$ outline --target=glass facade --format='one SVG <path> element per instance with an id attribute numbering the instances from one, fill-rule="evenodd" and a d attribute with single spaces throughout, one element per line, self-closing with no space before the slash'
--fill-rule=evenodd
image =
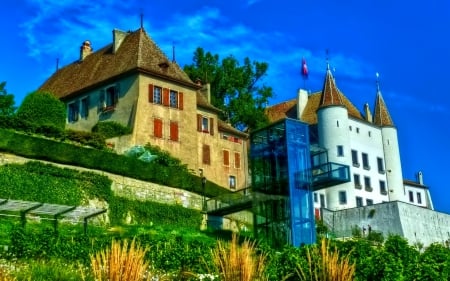
<path id="1" fill-rule="evenodd" d="M 295 246 L 314 243 L 316 239 L 315 232 L 314 213 L 311 182 L 311 164 L 308 125 L 299 121 L 291 119 L 285 119 L 251 134 L 250 156 L 252 181 L 254 228 L 256 237 L 265 240 L 274 247 L 280 248 L 287 244 Z"/>

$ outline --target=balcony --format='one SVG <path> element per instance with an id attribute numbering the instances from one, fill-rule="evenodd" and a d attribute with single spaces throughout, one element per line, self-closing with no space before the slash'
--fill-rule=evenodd
<path id="1" fill-rule="evenodd" d="M 319 165 L 312 168 L 312 185 L 314 191 L 328 187 L 348 182 L 350 182 L 350 177 L 349 166 L 331 162 Z"/>

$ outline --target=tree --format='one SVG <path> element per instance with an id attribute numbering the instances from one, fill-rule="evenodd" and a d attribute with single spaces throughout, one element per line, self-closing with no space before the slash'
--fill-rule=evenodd
<path id="1" fill-rule="evenodd" d="M 235 127 L 241 130 L 251 130 L 262 127 L 268 123 L 266 115 L 264 114 L 265 106 L 273 95 L 272 88 L 261 83 L 262 78 L 266 75 L 268 68 L 268 63 L 253 61 L 245 57 L 243 65 L 240 65 L 237 59 L 231 55 L 221 60 L 217 54 L 214 55 L 209 52 L 205 52 L 202 48 L 197 48 L 193 57 L 193 64 L 184 66 L 184 70 L 194 82 L 199 79 L 204 83 L 210 83 L 211 87 L 211 104 L 223 111 L 221 119 L 226 120 Z"/>
<path id="2" fill-rule="evenodd" d="M 23 121 L 34 125 L 38 127 L 51 127 L 64 130 L 66 119 L 66 111 L 64 103 L 62 102 L 52 94 L 48 92 L 35 91 L 26 96 L 17 111 L 17 117 Z"/>
<path id="3" fill-rule="evenodd" d="M 16 109 L 14 106 L 15 103 L 13 94 L 8 94 L 5 88 L 6 84 L 6 82 L 1 82 L 0 85 L 0 116 L 12 116 L 14 113 Z"/>

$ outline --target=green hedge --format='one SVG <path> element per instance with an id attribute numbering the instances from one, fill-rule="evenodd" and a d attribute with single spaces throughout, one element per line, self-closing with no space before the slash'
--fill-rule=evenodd
<path id="1" fill-rule="evenodd" d="M 183 168 L 179 166 L 167 166 L 156 163 L 147 163 L 137 159 L 107 151 L 95 149 L 28 135 L 23 134 L 4 129 L 0 129 L 0 150 L 25 157 L 53 162 L 78 166 L 90 169 L 102 170 L 103 171 L 173 187 L 179 188 L 201 194 L 202 193 L 201 180 L 198 176 L 192 174 L 187 168 Z M 211 182 L 207 182 L 206 189 L 206 196 L 212 197 L 229 191 Z"/>

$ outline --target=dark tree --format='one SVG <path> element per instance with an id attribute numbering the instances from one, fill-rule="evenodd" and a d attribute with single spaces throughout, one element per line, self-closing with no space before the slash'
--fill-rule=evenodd
<path id="1" fill-rule="evenodd" d="M 203 83 L 210 83 L 211 87 L 211 103 L 216 107 L 223 111 L 221 119 L 227 121 L 237 128 L 244 131 L 249 131 L 266 125 L 268 121 L 264 111 L 269 98 L 273 96 L 272 88 L 263 84 L 261 80 L 266 75 L 268 68 L 268 64 L 264 62 L 251 61 L 248 57 L 244 59 L 243 65 L 240 64 L 236 58 L 231 55 L 221 60 L 217 54 L 214 55 L 209 52 L 205 52 L 202 48 L 197 48 L 193 57 L 193 63 L 184 67 L 184 70 L 194 82 L 198 79 Z"/>
<path id="2" fill-rule="evenodd" d="M 13 94 L 8 94 L 5 88 L 6 84 L 6 82 L 1 82 L 0 85 L 0 116 L 12 116 L 17 108 L 13 105 L 15 105 L 14 96 Z"/>

